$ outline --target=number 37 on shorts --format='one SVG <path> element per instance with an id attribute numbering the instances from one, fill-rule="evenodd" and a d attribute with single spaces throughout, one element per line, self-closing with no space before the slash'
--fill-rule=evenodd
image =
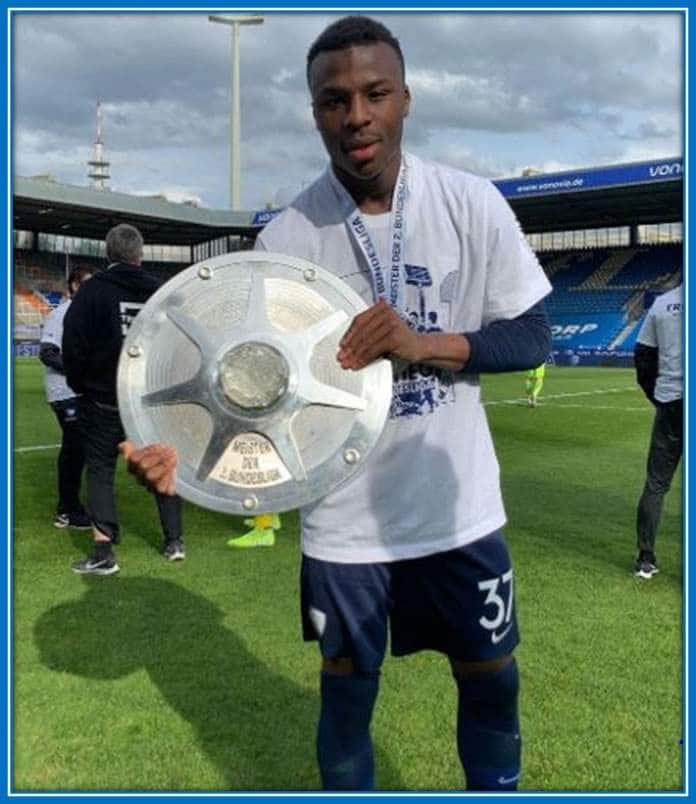
<path id="1" fill-rule="evenodd" d="M 513 606 L 514 602 L 513 585 L 513 572 L 512 568 L 501 575 L 487 580 L 478 581 L 478 588 L 484 597 L 483 602 L 484 614 L 479 618 L 478 622 L 490 635 L 491 642 L 495 645 L 499 644 L 507 635 L 513 626 Z"/>

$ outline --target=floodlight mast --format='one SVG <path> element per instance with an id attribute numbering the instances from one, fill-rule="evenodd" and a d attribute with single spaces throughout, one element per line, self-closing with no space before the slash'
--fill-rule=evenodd
<path id="1" fill-rule="evenodd" d="M 97 189 L 108 189 L 106 183 L 110 177 L 109 172 L 110 162 L 104 157 L 104 144 L 102 138 L 102 112 L 101 101 L 97 101 L 96 110 L 96 139 L 94 143 L 92 159 L 87 162 L 90 168 L 88 176 L 93 182 L 93 187 Z"/>
<path id="2" fill-rule="evenodd" d="M 243 15 L 208 15 L 209 22 L 225 24 L 231 27 L 232 44 L 231 77 L 230 145 L 230 204 L 232 209 L 240 209 L 240 55 L 239 51 L 240 25 L 261 25 L 264 21 L 263 15 Z"/>

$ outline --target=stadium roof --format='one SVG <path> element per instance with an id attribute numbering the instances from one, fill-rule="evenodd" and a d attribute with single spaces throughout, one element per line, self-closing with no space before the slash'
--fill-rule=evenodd
<path id="1" fill-rule="evenodd" d="M 253 213 L 237 211 L 207 209 L 146 196 L 138 196 L 86 187 L 61 184 L 46 178 L 31 178 L 15 177 L 13 185 L 13 228 L 24 230 L 103 240 L 109 229 L 118 223 L 127 222 L 137 226 L 148 244 L 171 245 L 193 245 L 230 234 L 247 234 L 259 228 L 259 224 L 252 225 Z"/>
<path id="2" fill-rule="evenodd" d="M 526 233 L 531 233 L 655 223 L 677 222 L 683 220 L 683 164 L 680 158 L 498 180 L 494 182 L 509 201 Z M 161 198 L 131 195 L 105 190 L 61 184 L 46 178 L 15 177 L 13 185 L 14 228 L 32 231 L 103 240 L 110 227 L 128 221 L 139 228 L 148 244 L 173 245 L 194 245 L 228 235 L 254 235 L 280 210 L 245 211 L 213 210 L 167 201 Z"/>
<path id="3" fill-rule="evenodd" d="M 641 224 L 678 222 L 683 220 L 683 163 L 681 157 L 654 161 L 638 162 L 590 169 L 529 176 L 494 181 L 514 209 L 525 233 L 622 226 Z"/>

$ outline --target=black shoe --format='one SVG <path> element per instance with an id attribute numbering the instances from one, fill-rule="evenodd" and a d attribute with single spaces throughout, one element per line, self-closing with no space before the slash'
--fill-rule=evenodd
<path id="1" fill-rule="evenodd" d="M 78 574 L 88 574 L 104 576 L 117 573 L 120 569 L 117 563 L 115 554 L 112 552 L 95 551 L 93 555 L 72 564 L 72 570 Z"/>
<path id="2" fill-rule="evenodd" d="M 641 553 L 636 561 L 634 576 L 649 580 L 659 572 L 654 555 L 650 555 L 645 553 Z"/>
<path id="3" fill-rule="evenodd" d="M 56 528 L 69 528 L 84 530 L 91 529 L 92 524 L 87 512 L 79 512 L 61 513 L 57 513 L 53 523 Z"/>
<path id="4" fill-rule="evenodd" d="M 174 539 L 169 541 L 165 542 L 163 549 L 163 555 L 170 561 L 185 560 L 185 549 L 183 541 Z"/>

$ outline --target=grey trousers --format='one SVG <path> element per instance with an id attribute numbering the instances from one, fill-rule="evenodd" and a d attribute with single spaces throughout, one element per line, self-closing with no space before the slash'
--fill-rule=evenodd
<path id="1" fill-rule="evenodd" d="M 637 511 L 637 550 L 654 554 L 654 549 L 657 531 L 662 511 L 664 497 L 669 488 L 683 451 L 683 400 L 675 402 L 657 405 L 654 420 L 647 462 L 647 476 Z"/>

